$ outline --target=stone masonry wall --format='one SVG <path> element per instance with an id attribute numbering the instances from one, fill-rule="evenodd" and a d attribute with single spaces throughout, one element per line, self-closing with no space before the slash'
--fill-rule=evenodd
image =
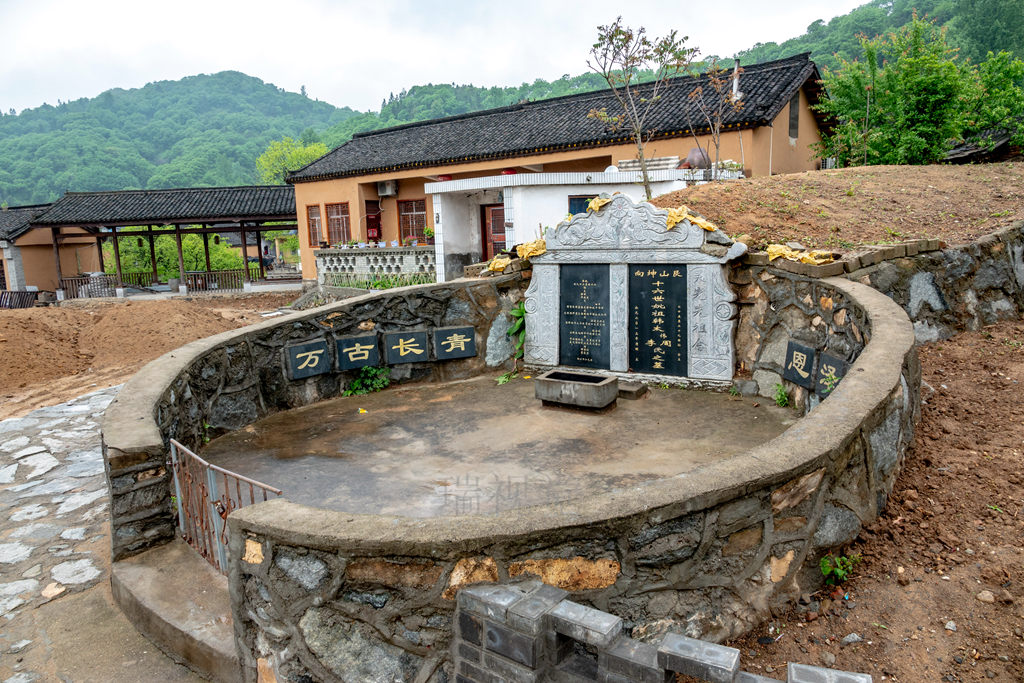
<path id="1" fill-rule="evenodd" d="M 113 560 L 117 560 L 172 539 L 175 522 L 171 502 L 172 476 L 167 466 L 169 437 L 196 451 L 208 438 L 246 425 L 276 411 L 299 407 L 341 394 L 352 372 L 333 372 L 302 380 L 290 381 L 285 371 L 284 345 L 376 330 L 383 332 L 415 328 L 469 325 L 476 327 L 478 356 L 461 360 L 404 364 L 390 367 L 392 383 L 424 379 L 439 381 L 469 377 L 507 362 L 513 349 L 506 335 L 510 318 L 504 314 L 523 296 L 518 274 L 484 281 L 462 281 L 397 289 L 362 296 L 195 342 L 169 353 L 147 366 L 126 385 L 105 415 L 102 433 L 111 501 Z M 328 344 L 332 364 L 334 347 Z"/>
<path id="2" fill-rule="evenodd" d="M 739 320 L 736 339 L 737 377 L 735 384 L 743 394 L 773 397 L 776 385 L 782 384 L 798 409 L 806 411 L 818 404 L 820 398 L 804 388 L 782 379 L 787 343 L 791 340 L 852 363 L 869 341 L 871 333 L 865 309 L 848 295 L 825 281 L 763 266 L 751 266 L 734 269 L 731 274 L 732 283 L 739 291 Z"/>
<path id="3" fill-rule="evenodd" d="M 917 342 L 928 342 L 951 337 L 961 329 L 976 330 L 1000 320 L 1016 318 L 1024 311 L 1024 222 L 1019 222 L 967 244 L 951 246 L 909 256 L 895 256 L 853 269 L 847 277 L 883 292 L 904 308 L 913 323 Z"/>
<path id="4" fill-rule="evenodd" d="M 497 585 L 479 584 L 459 590 L 452 630 L 451 657 L 457 683 L 491 683 L 497 679 L 517 683 L 533 683 L 539 681 L 597 681 L 601 683 L 665 683 L 680 674 L 695 680 L 734 683 L 769 683 L 776 680 L 740 671 L 740 650 L 670 633 L 654 642 L 641 642 L 624 635 L 622 618 L 564 599 L 568 593 L 533 579 Z M 826 683 L 837 680 L 846 683 L 871 683 L 872 676 L 790 663 L 786 679 L 793 683 Z"/>
<path id="5" fill-rule="evenodd" d="M 854 323 L 862 340 L 848 350 L 858 357 L 837 389 L 783 435 L 739 457 L 710 464 L 690 475 L 549 506 L 526 507 L 511 515 L 417 520 L 331 512 L 279 500 L 239 510 L 230 516 L 230 586 L 236 638 L 247 679 L 302 681 L 392 680 L 449 681 L 456 675 L 450 653 L 456 592 L 465 585 L 530 577 L 567 592 L 575 602 L 620 616 L 625 633 L 639 643 L 664 644 L 666 634 L 720 641 L 745 632 L 768 617 L 771 610 L 821 583 L 817 562 L 824 553 L 851 541 L 884 507 L 914 429 L 919 409 L 920 374 L 911 324 L 890 298 L 843 278 L 810 283 L 757 272 L 749 284 L 769 292 L 781 292 L 779 303 L 811 296 L 814 311 L 779 305 L 776 327 L 814 318 L 832 300 L 828 329 L 813 332 L 824 339 L 855 340 Z M 847 311 L 845 323 L 834 321 L 837 311 Z"/>

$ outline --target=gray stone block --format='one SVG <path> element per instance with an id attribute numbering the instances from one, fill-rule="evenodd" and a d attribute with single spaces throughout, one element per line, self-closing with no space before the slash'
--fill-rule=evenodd
<path id="1" fill-rule="evenodd" d="M 478 663 L 481 661 L 482 655 L 480 650 L 465 643 L 459 643 L 455 649 L 457 656 L 461 659 L 474 663 Z"/>
<path id="2" fill-rule="evenodd" d="M 482 645 L 482 623 L 480 619 L 460 609 L 456 618 L 458 626 L 458 631 L 457 636 L 468 642 L 477 645 Z"/>
<path id="3" fill-rule="evenodd" d="M 734 683 L 781 683 L 776 679 L 759 675 L 740 671 L 736 677 Z"/>
<path id="4" fill-rule="evenodd" d="M 872 683 L 872 677 L 867 674 L 848 672 L 795 663 L 788 663 L 787 683 Z"/>
<path id="5" fill-rule="evenodd" d="M 605 647 L 621 634 L 622 621 L 619 617 L 569 601 L 564 600 L 546 614 L 552 629 L 559 633 L 581 642 L 599 647 Z"/>
<path id="6" fill-rule="evenodd" d="M 518 590 L 503 586 L 492 584 L 470 586 L 459 591 L 457 600 L 460 608 L 498 621 L 505 622 L 507 609 L 523 597 L 523 593 Z"/>
<path id="7" fill-rule="evenodd" d="M 546 585 L 543 587 L 551 590 L 539 589 L 516 603 L 508 609 L 506 617 L 506 624 L 517 630 L 530 635 L 537 635 L 543 630 L 543 616 L 567 595 L 566 591 Z"/>
<path id="8" fill-rule="evenodd" d="M 466 661 L 458 662 L 457 679 L 461 678 L 472 683 L 506 683 L 502 678 Z"/>
<path id="9" fill-rule="evenodd" d="M 485 622 L 485 649 L 503 656 L 516 662 L 532 668 L 536 667 L 539 651 L 540 639 L 518 633 L 504 626 L 489 622 Z"/>
<path id="10" fill-rule="evenodd" d="M 510 683 L 536 683 L 538 680 L 538 672 L 531 667 L 526 667 L 515 663 L 496 655 L 485 653 L 483 660 L 483 666 L 490 673 L 497 674 Z"/>
<path id="11" fill-rule="evenodd" d="M 627 680 L 645 683 L 664 683 L 665 677 L 665 671 L 659 666 L 657 648 L 652 645 L 640 642 L 627 637 L 619 637 L 610 646 L 599 651 L 598 657 L 599 669 L 599 681 L 601 675 L 613 675 L 623 677 Z"/>
<path id="12" fill-rule="evenodd" d="M 736 649 L 669 633 L 663 639 L 658 651 L 658 661 L 660 666 L 674 672 L 699 678 L 716 683 L 732 683 L 739 670 L 740 651 Z"/>

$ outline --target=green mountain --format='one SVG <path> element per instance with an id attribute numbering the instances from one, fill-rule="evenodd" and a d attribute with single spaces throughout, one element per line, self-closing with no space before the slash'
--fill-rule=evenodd
<path id="1" fill-rule="evenodd" d="M 234 71 L 148 84 L 141 89 L 108 91 L 95 98 L 44 106 L 0 117 L 0 204 L 14 205 L 50 201 L 69 191 L 246 184 L 258 182 L 254 162 L 272 140 L 290 137 L 337 147 L 357 132 L 602 88 L 606 86 L 598 74 L 566 75 L 552 82 L 541 79 L 515 87 L 483 87 L 449 84 L 418 85 L 382 101 L 380 112 L 359 112 L 308 99 Z M 840 58 L 850 60 L 860 56 L 859 35 L 871 37 L 898 29 L 909 21 L 915 11 L 947 29 L 950 43 L 976 63 L 990 50 L 1005 50 L 1024 56 L 1024 12 L 1020 11 L 1021 0 L 872 0 L 845 15 L 811 24 L 804 34 L 781 43 L 760 43 L 738 55 L 744 64 L 766 61 L 808 51 L 825 70 L 837 67 Z"/>
<path id="2" fill-rule="evenodd" d="M 12 205 L 52 201 L 68 190 L 79 191 L 247 184 L 256 182 L 255 161 L 271 141 L 286 136 L 298 137 L 307 129 L 324 129 L 357 115 L 353 110 L 315 101 L 235 71 L 152 83 L 133 90 L 113 89 L 95 97 L 25 110 L 19 114 L 0 116 L 0 203 Z"/>

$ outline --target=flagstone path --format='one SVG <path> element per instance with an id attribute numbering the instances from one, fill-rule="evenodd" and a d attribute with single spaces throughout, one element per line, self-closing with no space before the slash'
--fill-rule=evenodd
<path id="1" fill-rule="evenodd" d="M 108 499 L 101 450 L 99 424 L 104 410 L 120 387 L 100 390 L 62 404 L 36 410 L 24 417 L 0 421 L 0 682 L 27 683 L 34 681 L 197 680 L 191 673 L 162 655 L 153 645 L 136 632 L 113 603 L 110 592 Z"/>

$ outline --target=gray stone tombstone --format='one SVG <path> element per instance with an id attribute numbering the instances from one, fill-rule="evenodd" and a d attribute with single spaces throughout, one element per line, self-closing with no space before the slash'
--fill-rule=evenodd
<path id="1" fill-rule="evenodd" d="M 684 339 L 686 354 L 673 350 L 687 372 L 683 375 L 664 372 L 645 373 L 655 377 L 731 381 L 734 368 L 735 293 L 730 289 L 723 265 L 745 253 L 746 245 L 732 242 L 721 230 L 708 231 L 685 219 L 667 229 L 668 211 L 643 202 L 637 204 L 625 195 L 615 194 L 599 211 L 576 215 L 545 234 L 547 252 L 531 259 L 534 274 L 526 294 L 526 329 L 525 360 L 530 366 L 549 367 L 583 365 L 560 357 L 560 335 L 566 327 L 559 293 L 564 290 L 563 266 L 593 265 L 607 267 L 607 297 L 597 305 L 600 315 L 592 318 L 595 327 L 607 326 L 608 368 L 590 365 L 616 373 L 630 372 L 631 344 L 638 345 L 639 326 L 630 319 L 639 315 L 635 310 L 631 316 L 630 282 L 644 269 L 661 269 L 682 274 L 686 281 L 675 290 L 684 294 L 671 321 L 679 327 L 677 339 Z M 598 340 L 597 333 L 585 337 Z M 577 313 L 579 305 L 568 312 Z"/>

